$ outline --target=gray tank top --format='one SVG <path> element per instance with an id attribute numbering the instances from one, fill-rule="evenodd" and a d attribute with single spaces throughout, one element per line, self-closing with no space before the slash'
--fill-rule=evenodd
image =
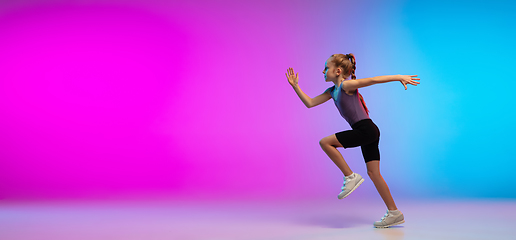
<path id="1" fill-rule="evenodd" d="M 334 88 L 337 86 L 332 86 L 325 91 L 329 91 L 341 115 L 351 126 L 355 123 L 361 120 L 365 119 L 369 119 L 369 116 L 362 104 L 358 93 L 358 89 L 351 95 L 346 94 L 344 90 L 339 85 L 336 93 Z"/>

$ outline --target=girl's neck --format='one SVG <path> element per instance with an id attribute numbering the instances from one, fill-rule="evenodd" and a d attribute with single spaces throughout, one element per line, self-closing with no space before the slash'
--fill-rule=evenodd
<path id="1" fill-rule="evenodd" d="M 339 87 L 340 86 L 342 82 L 346 80 L 346 78 L 341 78 L 337 79 L 333 81 L 335 85 L 335 87 Z"/>

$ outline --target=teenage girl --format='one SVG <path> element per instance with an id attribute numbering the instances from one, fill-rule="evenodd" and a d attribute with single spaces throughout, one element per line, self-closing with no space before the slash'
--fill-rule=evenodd
<path id="1" fill-rule="evenodd" d="M 404 223 L 404 216 L 397 208 L 386 183 L 380 173 L 379 164 L 380 157 L 378 145 L 380 133 L 378 128 L 369 117 L 367 108 L 363 98 L 357 89 L 375 84 L 396 81 L 401 82 L 407 91 L 407 83 L 415 86 L 419 85 L 417 75 L 399 75 L 379 76 L 370 78 L 356 79 L 355 73 L 356 63 L 354 55 L 350 54 L 333 54 L 326 62 L 323 72 L 326 82 L 333 82 L 334 85 L 315 98 L 311 98 L 302 91 L 298 84 L 298 74 L 294 72 L 292 68 L 288 69 L 286 75 L 289 82 L 303 103 L 309 108 L 319 105 L 332 98 L 341 115 L 350 125 L 352 129 L 327 136 L 320 140 L 320 146 L 332 161 L 337 165 L 344 175 L 344 181 L 341 193 L 338 196 L 339 200 L 345 198 L 359 186 L 364 180 L 359 174 L 352 171 L 336 147 L 347 148 L 361 146 L 362 153 L 366 163 L 368 175 L 388 208 L 387 212 L 381 220 L 374 223 L 374 227 L 387 227 Z"/>

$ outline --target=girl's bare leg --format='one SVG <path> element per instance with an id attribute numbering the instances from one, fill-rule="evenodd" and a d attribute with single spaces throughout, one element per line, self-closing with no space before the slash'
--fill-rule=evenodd
<path id="1" fill-rule="evenodd" d="M 340 152 L 335 148 L 339 147 L 343 147 L 342 146 L 335 136 L 335 134 L 328 136 L 320 140 L 320 145 L 323 150 L 333 162 L 337 165 L 344 175 L 344 176 L 348 176 L 352 174 L 353 173 L 350 168 L 345 161 L 343 157 Z"/>
<path id="2" fill-rule="evenodd" d="M 378 192 L 382 198 L 388 209 L 389 210 L 396 210 L 397 208 L 394 201 L 392 197 L 389 189 L 385 181 L 381 175 L 380 173 L 379 164 L 380 161 L 376 160 L 372 161 L 366 162 L 369 177 L 370 177 L 374 184 Z"/>

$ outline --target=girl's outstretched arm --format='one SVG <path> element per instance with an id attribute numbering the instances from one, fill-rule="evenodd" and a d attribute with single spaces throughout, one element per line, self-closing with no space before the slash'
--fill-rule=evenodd
<path id="1" fill-rule="evenodd" d="M 316 106 L 325 102 L 332 98 L 329 92 L 325 92 L 318 96 L 314 98 L 311 98 L 303 92 L 300 88 L 298 84 L 298 73 L 294 74 L 293 68 L 289 68 L 287 71 L 286 75 L 289 82 L 294 89 L 297 94 L 307 108 L 310 108 Z"/>
<path id="2" fill-rule="evenodd" d="M 410 84 L 416 86 L 420 83 L 414 80 L 420 80 L 420 78 L 416 78 L 418 75 L 388 75 L 386 76 L 380 76 L 369 78 L 357 79 L 345 81 L 342 84 L 342 88 L 346 91 L 353 91 L 360 88 L 380 83 L 384 83 L 394 81 L 400 81 L 404 86 L 407 91 L 407 84 Z"/>

